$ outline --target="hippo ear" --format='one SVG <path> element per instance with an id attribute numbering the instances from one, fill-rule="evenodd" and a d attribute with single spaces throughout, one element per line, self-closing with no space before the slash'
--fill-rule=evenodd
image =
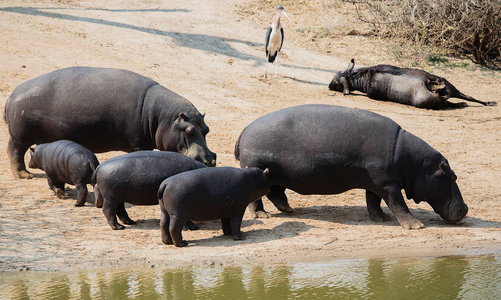
<path id="1" fill-rule="evenodd" d="M 30 152 L 33 153 L 35 152 L 36 148 L 37 147 L 30 147 Z"/>
<path id="2" fill-rule="evenodd" d="M 445 172 L 446 171 L 448 170 L 448 165 L 444 162 L 442 161 L 439 166 L 440 169 Z"/>
<path id="3" fill-rule="evenodd" d="M 263 175 L 266 177 L 267 177 L 269 173 L 269 169 L 267 168 L 263 171 Z"/>
<path id="4" fill-rule="evenodd" d="M 182 120 L 185 120 L 186 119 L 186 115 L 184 113 L 180 113 L 179 116 Z"/>

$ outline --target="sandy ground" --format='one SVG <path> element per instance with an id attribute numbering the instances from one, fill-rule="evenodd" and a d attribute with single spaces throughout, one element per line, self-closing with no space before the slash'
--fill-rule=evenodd
<path id="1" fill-rule="evenodd" d="M 122 231 L 111 231 L 101 211 L 93 206 L 94 195 L 90 186 L 89 203 L 84 207 L 73 207 L 77 192 L 69 186 L 66 199 L 58 199 L 48 188 L 45 173 L 34 169 L 35 179 L 18 181 L 12 176 L 6 155 L 8 132 L 5 122 L 0 122 L 0 207 L 0 270 L 63 270 L 188 265 L 277 263 L 355 258 L 384 258 L 501 253 L 501 178 L 501 106 L 485 107 L 472 103 L 466 109 L 434 111 L 375 101 L 359 94 L 347 96 L 329 91 L 327 86 L 335 70 L 344 69 L 352 56 L 361 65 L 398 62 L 384 52 L 378 42 L 362 36 L 345 36 L 337 33 L 346 32 L 354 21 L 354 11 L 349 5 L 326 1 L 282 2 L 292 21 L 283 21 L 286 34 L 278 79 L 264 78 L 264 36 L 273 16 L 275 3 L 271 1 L 165 1 L 155 0 L 65 1 L 3 0 L 0 4 L 0 102 L 2 112 L 8 97 L 15 87 L 24 81 L 56 69 L 77 65 L 122 68 L 131 70 L 152 78 L 193 102 L 200 111 L 207 113 L 206 120 L 211 130 L 207 138 L 209 147 L 218 154 L 217 166 L 238 166 L 233 155 L 234 143 L 245 126 L 262 115 L 282 108 L 309 103 L 332 104 L 367 109 L 392 118 L 404 128 L 425 140 L 447 158 L 458 176 L 458 184 L 470 209 L 467 218 L 454 226 L 445 224 L 429 205 L 407 202 L 412 212 L 426 227 L 420 230 L 405 230 L 394 220 L 382 224 L 371 222 L 366 211 L 364 193 L 359 189 L 331 196 L 303 196 L 288 191 L 291 206 L 296 209 L 293 215 L 281 214 L 267 199 L 264 206 L 273 214 L 271 219 L 252 219 L 246 212 L 242 228 L 247 240 L 235 241 L 222 235 L 219 222 L 202 223 L 200 231 L 184 232 L 184 237 L 190 244 L 185 248 L 162 245 L 160 237 L 158 207 L 129 207 L 129 215 L 139 223 Z M 435 67 L 427 70 L 447 78 L 462 91 L 479 99 L 501 102 L 501 74 L 461 62 L 457 68 Z M 122 153 L 114 152 L 97 155 L 101 162 Z M 335 34 L 326 37 L 316 34 L 326 28 Z"/>

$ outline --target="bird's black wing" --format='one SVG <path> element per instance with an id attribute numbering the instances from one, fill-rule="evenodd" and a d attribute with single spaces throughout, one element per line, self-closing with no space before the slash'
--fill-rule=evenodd
<path id="1" fill-rule="evenodd" d="M 280 29 L 280 30 L 282 38 L 281 40 L 281 44 L 278 50 L 279 51 L 281 50 L 284 40 L 284 31 L 282 26 Z"/>
<path id="2" fill-rule="evenodd" d="M 267 32 L 266 31 L 265 42 L 265 48 L 266 56 L 268 59 L 268 46 L 270 38 L 271 32 L 272 32 L 272 28 L 273 27 L 269 26 Z"/>

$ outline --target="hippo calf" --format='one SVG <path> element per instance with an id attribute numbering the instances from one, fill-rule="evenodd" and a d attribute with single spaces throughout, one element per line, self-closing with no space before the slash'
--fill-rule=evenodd
<path id="1" fill-rule="evenodd" d="M 125 224 L 130 225 L 137 224 L 130 219 L 125 209 L 124 203 L 129 203 L 135 205 L 158 205 L 157 193 L 160 185 L 164 179 L 182 172 L 201 168 L 205 168 L 205 165 L 179 153 L 158 151 L 140 151 L 118 156 L 105 161 L 97 168 L 92 177 L 92 181 L 95 185 L 94 190 L 96 198 L 96 207 L 102 207 L 104 215 L 112 229 L 116 230 L 126 228 L 117 222 L 117 216 Z M 187 223 L 188 229 L 197 229 L 196 225 L 192 223 Z"/>
<path id="2" fill-rule="evenodd" d="M 451 169 L 446 158 L 422 140 L 403 129 L 391 119 L 365 110 L 326 105 L 305 105 L 283 109 L 263 116 L 246 127 L 241 134 L 235 146 L 235 156 L 243 167 L 269 168 L 270 172 L 269 178 L 272 185 L 271 192 L 266 195 L 280 211 L 292 212 L 284 191 L 290 189 L 300 194 L 336 194 L 357 188 L 366 189 L 366 199 L 369 216 L 376 221 L 384 221 L 390 218 L 380 208 L 381 197 L 405 229 L 421 229 L 424 225 L 412 216 L 401 193 L 403 188 L 408 199 L 413 199 L 417 203 L 425 200 L 444 219 L 452 224 L 459 221 L 467 214 L 468 208 L 464 202 L 456 181 L 457 177 Z M 266 213 L 263 208 L 262 201 L 259 200 L 249 206 L 254 218 Z"/>
<path id="3" fill-rule="evenodd" d="M 379 100 L 396 102 L 414 106 L 420 108 L 437 109 L 446 108 L 457 108 L 469 106 L 464 102 L 458 103 L 454 103 L 447 101 L 450 98 L 458 98 L 490 106 L 496 105 L 496 102 L 484 102 L 462 93 L 444 78 L 433 75 L 423 70 L 417 69 L 401 68 L 389 65 L 379 65 L 361 68 L 353 70 L 355 64 L 353 58 L 350 64 L 345 71 L 337 72 L 329 85 L 330 90 L 342 92 L 347 95 L 356 90 L 366 93 L 369 98 Z"/>
<path id="4" fill-rule="evenodd" d="M 45 171 L 48 178 L 48 183 L 50 187 L 60 199 L 64 195 L 65 183 L 75 185 L 77 190 L 77 201 L 74 206 L 83 206 L 86 201 L 88 192 L 87 188 L 87 184 L 91 184 L 91 178 L 94 171 L 98 166 L 99 162 L 94 153 L 82 146 L 74 142 L 66 140 L 61 140 L 56 142 L 37 145 L 35 148 L 30 148 L 31 157 L 29 163 L 29 168 L 37 168 Z"/>
<path id="5" fill-rule="evenodd" d="M 215 166 L 216 155 L 207 148 L 206 135 L 209 131 L 202 114 L 186 99 L 164 87 L 155 81 L 130 71 L 120 69 L 81 67 L 72 67 L 54 71 L 20 84 L 9 97 L 5 106 L 5 117 L 10 135 L 7 151 L 14 177 L 19 178 L 29 178 L 33 176 L 25 169 L 24 154 L 31 145 L 51 142 L 65 139 L 75 141 L 95 153 L 114 151 L 131 152 L 141 150 L 158 150 L 179 152 L 202 162 L 209 166 Z"/>
<path id="6" fill-rule="evenodd" d="M 269 192 L 270 186 L 268 179 L 268 169 L 263 170 L 256 168 L 241 169 L 230 167 L 200 169 L 179 174 L 168 178 L 162 182 L 158 191 L 158 195 L 161 211 L 161 217 L 160 226 L 163 244 L 173 244 L 178 247 L 187 246 L 186 242 L 182 240 L 181 230 L 183 225 L 187 220 L 206 221 L 221 219 L 223 232 L 224 235 L 233 235 L 233 240 L 240 240 L 245 239 L 240 230 L 243 217 L 247 206 Z"/>

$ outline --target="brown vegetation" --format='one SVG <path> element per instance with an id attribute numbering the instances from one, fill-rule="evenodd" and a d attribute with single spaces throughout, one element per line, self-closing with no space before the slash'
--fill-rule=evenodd
<path id="1" fill-rule="evenodd" d="M 414 46 L 406 48 L 413 52 L 421 52 L 428 56 L 432 53 L 439 53 L 461 57 L 466 57 L 479 64 L 492 68 L 501 69 L 501 1 L 483 0 L 478 1 L 468 0 L 447 0 L 443 1 L 425 0 L 395 0 L 385 1 L 362 0 L 354 2 L 360 19 L 370 24 L 377 35 L 383 37 L 393 39 L 406 43 L 411 42 Z"/>

